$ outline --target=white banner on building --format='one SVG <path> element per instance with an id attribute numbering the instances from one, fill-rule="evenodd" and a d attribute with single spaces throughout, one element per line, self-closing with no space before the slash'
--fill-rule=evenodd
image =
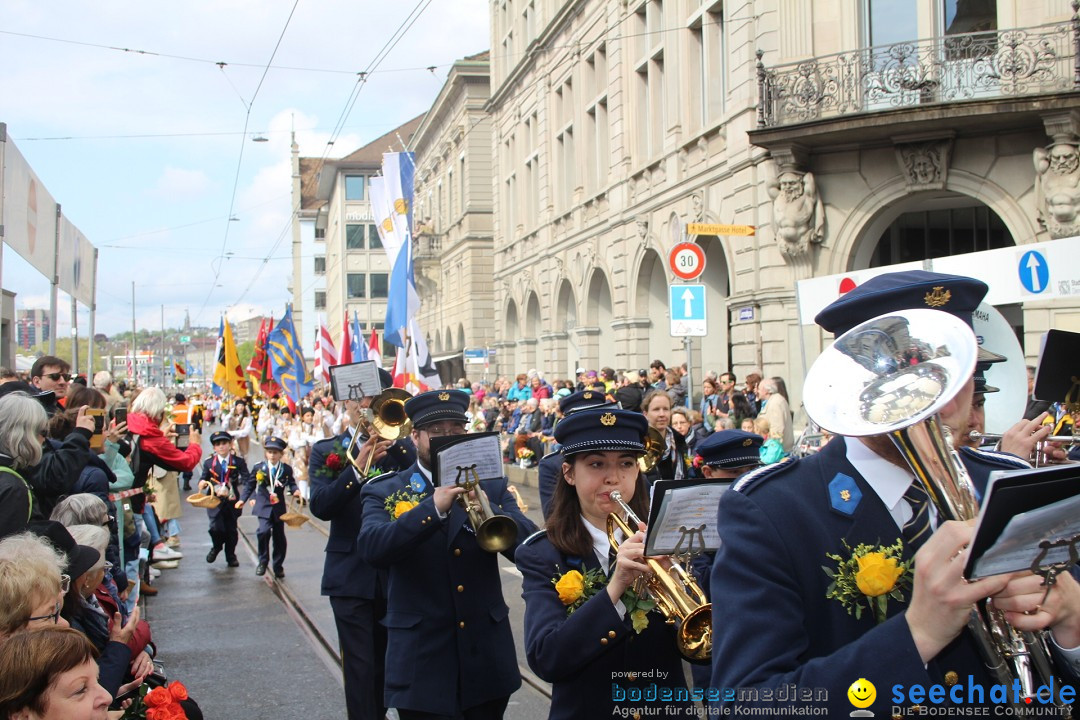
<path id="1" fill-rule="evenodd" d="M 987 283 L 990 288 L 984 300 L 992 306 L 1067 298 L 1080 298 L 1080 236 L 998 249 L 950 256 L 921 262 L 913 262 L 854 271 L 798 281 L 797 296 L 801 325 L 813 325 L 815 316 L 824 308 L 843 294 L 873 277 L 890 272 L 922 269 L 942 273 L 974 277 Z"/>
<path id="2" fill-rule="evenodd" d="M 53 276 L 56 232 L 56 203 L 8 135 L 4 147 L 3 210 L 4 242 L 51 281 Z"/>

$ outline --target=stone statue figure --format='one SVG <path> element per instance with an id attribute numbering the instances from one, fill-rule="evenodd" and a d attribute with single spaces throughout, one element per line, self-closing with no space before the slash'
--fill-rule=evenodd
<path id="1" fill-rule="evenodd" d="M 824 210 L 811 172 L 802 173 L 786 170 L 767 182 L 767 190 L 773 201 L 773 219 L 777 241 L 781 252 L 789 260 L 808 259 L 811 243 L 820 243 L 824 236 Z"/>
<path id="2" fill-rule="evenodd" d="M 1044 225 L 1052 238 L 1061 238 L 1080 234 L 1080 162 L 1080 150 L 1076 144 L 1058 142 L 1046 148 L 1035 148 L 1033 157 L 1036 173 L 1036 201 L 1040 223 Z"/>

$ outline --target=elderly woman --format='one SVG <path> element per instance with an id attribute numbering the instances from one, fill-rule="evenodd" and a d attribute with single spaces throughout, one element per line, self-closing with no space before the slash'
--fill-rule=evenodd
<path id="1" fill-rule="evenodd" d="M 98 681 L 97 651 L 84 635 L 70 628 L 50 627 L 39 631 L 18 633 L 0 645 L 0 720 L 106 720 L 112 696 Z"/>
<path id="2" fill-rule="evenodd" d="M 648 518 L 648 487 L 637 461 L 644 452 L 645 418 L 639 413 L 615 409 L 588 409 L 571 414 L 556 426 L 555 435 L 563 454 L 562 475 L 554 491 L 546 532 L 537 533 L 516 549 L 515 559 L 522 576 L 525 605 L 525 650 L 530 668 L 553 685 L 549 720 L 610 717 L 634 709 L 640 702 L 620 703 L 617 696 L 654 691 L 686 691 L 681 657 L 675 645 L 674 630 L 659 614 L 638 606 L 639 597 L 631 591 L 636 580 L 651 570 L 644 560 L 644 531 L 622 539 L 616 555 L 611 557 L 606 527 L 609 513 L 623 513 L 611 496 L 616 489 L 640 518 Z M 665 702 L 667 716 L 690 717 L 690 702 Z"/>
<path id="3" fill-rule="evenodd" d="M 161 430 L 165 419 L 166 403 L 165 393 L 158 387 L 149 387 L 140 392 L 133 402 L 128 415 L 128 430 L 133 436 L 133 452 L 137 460 L 133 468 L 133 488 L 145 487 L 151 468 L 155 466 L 178 472 L 191 472 L 198 464 L 202 455 L 200 434 L 191 431 L 188 448 L 179 450 L 168 436 Z M 145 508 L 145 495 L 135 495 L 131 497 L 133 513 L 142 514 Z M 166 553 L 166 557 L 176 557 L 176 553 Z"/>
<path id="4" fill-rule="evenodd" d="M 74 628 L 83 631 L 99 651 L 100 682 L 115 698 L 129 672 L 139 682 L 154 669 L 149 655 L 143 651 L 136 652 L 133 647 L 145 647 L 149 641 L 149 627 L 140 622 L 138 609 L 129 616 L 128 624 L 124 625 L 119 611 L 114 608 L 110 618 L 95 596 L 104 579 L 108 564 L 104 558 L 104 550 L 108 542 L 108 532 L 100 526 L 76 525 L 67 529 L 80 547 L 89 547 L 97 553 L 93 563 L 88 567 L 70 568 L 71 584 L 60 610 L 62 616 Z"/>
<path id="5" fill-rule="evenodd" d="M 25 529 L 34 512 L 34 499 L 25 474 L 40 462 L 42 455 L 42 441 L 47 424 L 46 412 L 39 402 L 23 393 L 13 393 L 0 398 L 0 538 L 13 534 Z"/>
<path id="6" fill-rule="evenodd" d="M 59 614 L 64 595 L 70 585 L 70 577 L 62 574 L 67 561 L 64 555 L 43 538 L 25 531 L 0 541 L 0 639 L 24 629 L 59 624 L 67 628 L 68 624 Z"/>
<path id="7" fill-rule="evenodd" d="M 69 528 L 76 525 L 93 525 L 103 528 L 109 532 L 109 541 L 103 555 L 104 559 L 112 565 L 111 569 L 107 574 L 106 581 L 110 583 L 117 593 L 123 593 L 127 587 L 126 580 L 122 581 L 123 575 L 120 565 L 120 552 L 115 523 L 109 512 L 110 505 L 91 493 L 79 493 L 68 497 L 61 501 L 50 515 L 50 519 L 56 521 Z"/>

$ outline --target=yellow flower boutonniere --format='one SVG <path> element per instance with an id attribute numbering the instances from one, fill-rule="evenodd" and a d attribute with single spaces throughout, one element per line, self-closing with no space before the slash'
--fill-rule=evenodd
<path id="1" fill-rule="evenodd" d="M 849 557 L 827 553 L 828 558 L 837 562 L 836 570 L 823 566 L 823 570 L 832 580 L 825 597 L 840 601 L 848 613 L 859 619 L 864 609 L 869 608 L 879 624 L 886 619 L 888 598 L 900 602 L 905 602 L 903 591 L 909 588 L 911 583 L 911 565 L 902 561 L 903 544 L 899 538 L 892 546 L 876 546 L 861 544 L 852 549 L 845 542 L 844 546 L 849 552 Z"/>
<path id="2" fill-rule="evenodd" d="M 557 575 L 551 579 L 560 600 L 567 608 L 567 616 L 571 614 L 605 586 L 606 580 L 604 575 L 597 567 L 584 572 L 574 569 L 562 574 Z"/>
<path id="3" fill-rule="evenodd" d="M 265 483 L 267 479 L 267 474 L 263 470 L 259 470 L 256 474 L 256 479 L 257 483 Z"/>
<path id="4" fill-rule="evenodd" d="M 391 519 L 395 520 L 414 508 L 424 499 L 425 495 L 415 493 L 411 493 L 406 490 L 400 490 L 389 495 L 385 501 L 384 506 Z"/>

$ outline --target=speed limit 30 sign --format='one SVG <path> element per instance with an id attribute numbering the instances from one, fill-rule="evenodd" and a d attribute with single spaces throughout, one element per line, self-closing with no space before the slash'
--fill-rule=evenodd
<path id="1" fill-rule="evenodd" d="M 675 244 L 669 255 L 669 267 L 676 277 L 687 281 L 697 279 L 702 273 L 705 266 L 705 256 L 701 247 L 695 243 L 689 242 L 683 242 Z"/>

